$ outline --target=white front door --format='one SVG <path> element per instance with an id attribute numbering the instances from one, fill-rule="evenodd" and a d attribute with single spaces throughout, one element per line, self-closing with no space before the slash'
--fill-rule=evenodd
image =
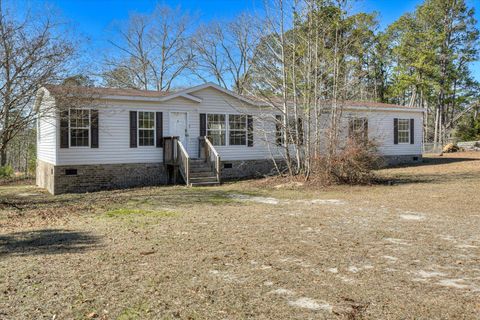
<path id="1" fill-rule="evenodd" d="M 170 115 L 170 135 L 173 136 L 177 136 L 180 138 L 179 139 L 187 150 L 188 151 L 188 141 L 187 118 L 187 113 L 185 112 L 171 112 Z"/>

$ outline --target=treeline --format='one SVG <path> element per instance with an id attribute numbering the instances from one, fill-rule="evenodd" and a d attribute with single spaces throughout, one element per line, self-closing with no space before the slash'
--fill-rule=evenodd
<path id="1" fill-rule="evenodd" d="M 191 19 L 185 14 L 160 6 L 150 15 L 132 15 L 119 31 L 120 38 L 111 44 L 120 51 L 107 58 L 108 63 L 102 77 L 106 85 L 158 90 L 169 89 L 177 78 L 188 75 L 216 82 L 239 93 L 260 97 L 278 108 L 279 103 L 284 114 L 281 124 L 284 138 L 295 147 L 293 151 L 285 149 L 292 172 L 309 172 L 312 158 L 317 157 L 321 147 L 319 126 L 300 128 L 298 118 L 309 118 L 308 123 L 318 123 L 322 110 L 330 109 L 330 121 L 328 139 L 328 155 L 337 153 L 339 126 L 343 104 L 349 100 L 367 100 L 425 108 L 425 140 L 441 146 L 450 138 L 459 121 L 469 117 L 478 122 L 479 83 L 471 76 L 470 66 L 478 57 L 479 33 L 474 16 L 474 9 L 467 6 L 464 0 L 426 0 L 412 12 L 406 13 L 384 30 L 380 30 L 378 13 L 355 13 L 351 10 L 352 0 L 273 0 L 266 3 L 264 16 L 258 17 L 242 14 L 235 20 L 227 22 L 213 22 L 190 31 L 188 23 Z"/>
<path id="2" fill-rule="evenodd" d="M 78 45 L 55 20 L 44 13 L 40 16 L 27 15 L 22 20 L 0 6 L 0 166 L 10 163 L 7 154 L 16 154 L 13 141 L 29 130 L 34 130 L 35 111 L 34 100 L 37 89 L 44 84 L 50 82 L 155 90 L 173 90 L 188 82 L 211 81 L 245 95 L 254 95 L 282 110 L 284 114 L 280 124 L 284 131 L 284 139 L 298 146 L 289 157 L 306 160 L 292 162 L 292 172 L 308 171 L 310 158 L 316 156 L 320 147 L 318 127 L 300 128 L 297 119 L 307 117 L 313 124 L 327 107 L 330 111 L 329 152 L 334 153 L 342 104 L 349 100 L 367 100 L 425 108 L 425 140 L 442 146 L 454 133 L 467 140 L 480 136 L 479 102 L 479 83 L 471 76 L 471 63 L 478 59 L 479 33 L 474 16 L 474 8 L 469 8 L 464 0 L 427 0 L 382 30 L 377 13 L 354 12 L 351 0 L 271 0 L 266 2 L 262 15 L 243 13 L 230 21 L 214 21 L 199 25 L 195 17 L 178 8 L 159 5 L 149 14 L 131 13 L 128 20 L 117 23 L 109 37 L 109 49 L 93 71 L 72 76 L 72 62 L 79 56 Z"/>
<path id="3" fill-rule="evenodd" d="M 258 17 L 243 13 L 236 20 L 213 22 L 192 29 L 192 18 L 179 10 L 159 5 L 151 15 L 132 14 L 129 20 L 118 29 L 118 39 L 111 42 L 116 54 L 106 58 L 102 77 L 104 85 L 168 91 L 177 78 L 194 77 L 215 82 L 240 93 L 279 95 L 282 85 L 281 54 L 285 56 L 286 82 L 302 82 L 302 90 L 286 92 L 289 97 L 303 99 L 306 92 L 313 99 L 329 100 L 339 92 L 342 99 L 369 100 L 426 108 L 425 127 L 426 141 L 443 144 L 464 114 L 475 115 L 478 108 L 479 83 L 472 78 L 470 66 L 478 57 L 479 32 L 474 16 L 474 8 L 468 8 L 464 0 L 426 0 L 412 12 L 406 13 L 384 30 L 380 30 L 378 13 L 352 13 L 350 9 L 353 2 L 345 0 L 275 0 L 267 3 L 264 16 Z"/>

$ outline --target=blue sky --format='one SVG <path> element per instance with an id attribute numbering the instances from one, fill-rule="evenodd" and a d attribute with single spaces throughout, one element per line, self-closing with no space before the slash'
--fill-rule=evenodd
<path id="1" fill-rule="evenodd" d="M 133 11 L 143 13 L 151 12 L 158 1 L 153 0 L 48 0 L 44 1 L 38 0 L 20 0 L 17 4 L 18 8 L 33 6 L 42 6 L 46 4 L 52 8 L 64 19 L 73 24 L 75 31 L 90 40 L 87 48 L 96 54 L 100 54 L 107 46 L 107 40 L 110 35 L 108 31 L 114 22 L 127 19 L 129 12 Z M 161 2 L 174 7 L 179 6 L 197 18 L 195 22 L 207 22 L 213 19 L 228 19 L 234 17 L 243 11 L 262 12 L 263 0 L 182 0 L 176 1 L 169 0 Z M 354 7 L 354 11 L 379 12 L 380 27 L 384 28 L 397 19 L 406 12 L 413 11 L 416 5 L 420 4 L 422 0 L 359 0 Z M 468 5 L 476 7 L 476 17 L 480 22 L 480 0 L 467 0 Z M 476 62 L 472 69 L 475 78 L 480 82 L 480 63 Z"/>

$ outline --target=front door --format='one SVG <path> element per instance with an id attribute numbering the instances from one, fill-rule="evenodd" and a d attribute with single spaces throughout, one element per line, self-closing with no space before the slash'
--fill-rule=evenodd
<path id="1" fill-rule="evenodd" d="M 188 152 L 188 141 L 187 118 L 187 113 L 185 112 L 171 112 L 170 115 L 170 135 L 173 136 L 178 136 L 180 140 Z"/>

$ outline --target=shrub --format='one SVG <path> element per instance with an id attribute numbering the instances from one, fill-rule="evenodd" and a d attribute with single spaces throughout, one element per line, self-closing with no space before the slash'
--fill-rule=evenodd
<path id="1" fill-rule="evenodd" d="M 372 142 L 360 142 L 352 139 L 347 142 L 346 146 L 328 159 L 326 156 L 319 157 L 313 161 L 312 173 L 310 177 L 311 182 L 324 185 L 333 184 L 347 184 L 351 185 L 362 184 L 370 184 L 376 181 L 377 178 L 373 171 L 381 166 L 383 161 L 378 155 L 376 145 Z"/>
<path id="2" fill-rule="evenodd" d="M 450 144 L 445 145 L 442 150 L 443 153 L 451 153 L 460 151 L 460 148 L 456 145 L 452 143 L 448 143 Z"/>
<path id="3" fill-rule="evenodd" d="M 0 166 L 0 178 L 11 178 L 13 176 L 14 172 L 12 166 L 8 165 L 6 166 Z"/>

